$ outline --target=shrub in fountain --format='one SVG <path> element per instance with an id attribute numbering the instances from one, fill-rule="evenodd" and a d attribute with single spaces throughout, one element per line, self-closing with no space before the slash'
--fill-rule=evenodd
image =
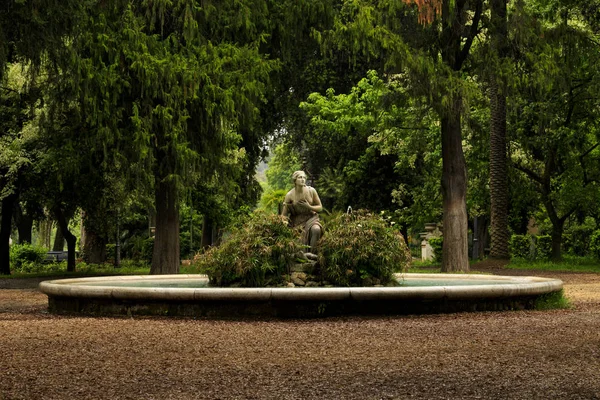
<path id="1" fill-rule="evenodd" d="M 312 283 L 319 285 L 326 283 L 341 286 L 371 286 L 375 284 L 385 285 L 391 283 L 393 273 L 406 270 L 411 259 L 409 250 L 401 234 L 392 228 L 381 218 L 365 211 L 358 211 L 352 214 L 340 214 L 329 219 L 325 228 L 325 234 L 318 243 L 319 261 L 316 271 L 311 271 L 315 275 L 309 275 L 309 280 L 322 281 Z M 243 224 L 233 229 L 220 246 L 211 248 L 193 259 L 191 270 L 207 274 L 211 282 L 219 286 L 234 286 L 257 287 L 271 285 L 287 285 L 291 279 L 288 275 L 291 266 L 300 260 L 298 256 L 307 249 L 302 243 L 298 231 L 290 228 L 286 219 L 281 216 L 256 212 Z"/>
<path id="2" fill-rule="evenodd" d="M 245 223 L 233 228 L 231 232 L 220 246 L 211 248 L 194 258 L 192 268 L 201 273 L 206 273 L 212 283 L 221 286 L 229 286 L 234 285 L 256 287 L 283 283 L 284 276 L 288 273 L 288 265 L 293 262 L 296 256 L 304 247 L 300 243 L 284 217 L 260 212 L 254 212 Z"/>
<path id="3" fill-rule="evenodd" d="M 320 269 L 323 279 L 340 286 L 369 286 L 375 284 L 385 285 L 391 283 L 393 273 L 405 271 L 408 267 L 411 259 L 410 252 L 402 235 L 381 218 L 366 211 L 360 210 L 350 214 L 343 214 L 335 216 L 327 221 L 325 227 L 325 234 L 318 244 Z"/>

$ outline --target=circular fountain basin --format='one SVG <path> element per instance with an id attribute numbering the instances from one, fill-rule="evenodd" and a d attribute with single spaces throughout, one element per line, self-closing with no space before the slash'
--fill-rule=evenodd
<path id="1" fill-rule="evenodd" d="M 48 295 L 50 311 L 56 313 L 78 313 L 90 315 L 165 315 L 195 317 L 238 317 L 251 316 L 306 317 L 338 315 L 403 314 L 522 309 L 532 309 L 540 297 L 562 290 L 562 281 L 548 278 L 453 274 L 395 274 L 399 285 L 391 287 L 229 288 L 210 287 L 206 275 L 159 275 L 115 276 L 53 280 L 40 283 L 40 290 Z"/>

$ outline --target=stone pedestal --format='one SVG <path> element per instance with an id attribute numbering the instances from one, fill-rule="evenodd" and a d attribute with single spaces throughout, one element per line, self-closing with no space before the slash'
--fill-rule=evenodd
<path id="1" fill-rule="evenodd" d="M 422 261 L 434 261 L 434 253 L 433 249 L 429 243 L 429 239 L 432 237 L 440 237 L 441 234 L 436 223 L 425 223 L 425 232 L 421 232 L 419 235 L 422 240 L 421 245 L 421 257 Z"/>

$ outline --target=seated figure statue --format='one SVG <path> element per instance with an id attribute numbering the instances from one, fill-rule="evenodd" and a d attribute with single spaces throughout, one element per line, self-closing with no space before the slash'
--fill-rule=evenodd
<path id="1" fill-rule="evenodd" d="M 306 185 L 306 174 L 302 171 L 295 171 L 292 176 L 294 187 L 285 196 L 282 215 L 289 218 L 291 227 L 302 226 L 302 242 L 309 247 L 311 253 L 316 254 L 316 244 L 322 234 L 323 228 L 319 220 L 318 213 L 322 211 L 322 205 L 316 190 L 311 187 Z"/>

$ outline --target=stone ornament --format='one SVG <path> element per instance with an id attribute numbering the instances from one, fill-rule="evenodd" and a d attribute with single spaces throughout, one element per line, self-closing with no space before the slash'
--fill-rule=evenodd
<path id="1" fill-rule="evenodd" d="M 299 227 L 302 231 L 302 243 L 309 247 L 311 253 L 316 254 L 316 245 L 323 232 L 323 228 L 319 219 L 318 213 L 322 211 L 322 205 L 316 190 L 312 187 L 306 185 L 306 175 L 304 171 L 295 171 L 292 176 L 292 180 L 294 184 L 294 188 L 287 193 L 284 200 L 282 215 L 289 219 L 290 226 L 294 228 Z"/>

